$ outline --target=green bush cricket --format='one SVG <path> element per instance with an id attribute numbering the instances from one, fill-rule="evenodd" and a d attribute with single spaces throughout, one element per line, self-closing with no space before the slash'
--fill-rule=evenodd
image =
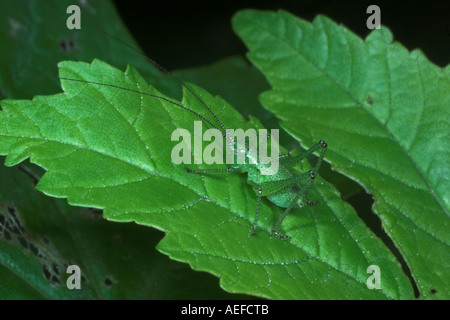
<path id="1" fill-rule="evenodd" d="M 272 233 L 277 237 L 283 240 L 290 237 L 279 233 L 279 229 L 283 221 L 287 215 L 296 205 L 301 208 L 307 206 L 312 206 L 318 203 L 317 201 L 310 201 L 307 197 L 322 162 L 327 149 L 327 144 L 322 140 L 298 156 L 293 156 L 289 153 L 278 156 L 279 162 L 279 167 L 277 173 L 270 175 L 262 175 L 261 171 L 265 164 L 259 163 L 251 163 L 253 159 L 248 159 L 248 149 L 245 150 L 246 163 L 240 164 L 232 164 L 228 169 L 191 169 L 186 167 L 186 173 L 191 174 L 228 173 L 247 173 L 247 182 L 252 186 L 256 193 L 257 197 L 257 201 L 253 224 L 251 231 L 252 236 L 256 236 L 261 198 L 266 197 L 268 201 L 280 207 L 285 209 L 281 216 L 273 228 Z M 201 104 L 206 111 L 213 117 L 213 121 L 177 102 L 167 98 L 139 91 L 110 84 L 74 79 L 60 77 L 60 79 L 110 87 L 131 92 L 137 94 L 149 96 L 156 99 L 160 99 L 193 114 L 201 120 L 220 132 L 226 142 L 230 142 L 227 135 L 227 129 L 217 116 L 211 109 L 192 89 L 176 76 L 147 56 L 142 52 L 102 30 L 104 33 L 145 57 L 151 63 L 166 74 L 174 79 Z M 318 159 L 314 167 L 309 171 L 296 176 L 292 168 L 302 160 L 309 157 L 318 150 L 321 150 Z M 235 144 L 234 140 L 231 144 Z"/>

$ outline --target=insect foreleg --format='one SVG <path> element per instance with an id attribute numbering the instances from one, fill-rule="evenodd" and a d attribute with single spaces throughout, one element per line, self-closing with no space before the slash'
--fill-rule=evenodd
<path id="1" fill-rule="evenodd" d="M 254 236 L 255 238 L 256 234 L 257 224 L 259 211 L 262 194 L 262 187 L 260 186 L 258 186 L 258 195 L 257 202 L 256 206 L 255 215 L 253 226 L 253 229 L 252 236 Z"/>
<path id="2" fill-rule="evenodd" d="M 281 161 L 280 163 L 287 167 L 292 167 L 303 159 L 308 157 L 321 147 L 322 147 L 322 151 L 317 164 L 316 165 L 316 173 L 322 161 L 324 155 L 327 148 L 327 144 L 322 140 L 319 141 L 319 142 L 314 145 L 309 149 L 301 154 L 297 156 L 291 156 L 289 152 L 286 156 L 282 156 L 280 157 Z"/>
<path id="3" fill-rule="evenodd" d="M 327 148 L 327 144 L 322 140 L 318 143 L 322 148 L 322 150 L 319 156 L 319 158 L 314 169 L 315 173 L 317 173 L 320 167 L 322 161 L 326 152 Z"/>

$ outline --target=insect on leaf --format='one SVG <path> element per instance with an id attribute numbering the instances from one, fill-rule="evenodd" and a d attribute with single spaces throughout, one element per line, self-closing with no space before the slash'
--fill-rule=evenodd
<path id="1" fill-rule="evenodd" d="M 134 69 L 130 68 L 124 73 L 96 59 L 92 64 L 73 62 L 60 62 L 60 77 L 83 80 L 109 85 L 99 85 L 65 80 L 61 81 L 64 93 L 51 96 L 37 96 L 32 101 L 20 100 L 2 100 L 0 116 L 0 154 L 7 155 L 6 164 L 12 166 L 27 158 L 47 170 L 37 188 L 52 197 L 66 197 L 71 205 L 102 208 L 106 219 L 123 222 L 132 221 L 164 231 L 166 235 L 156 248 L 176 260 L 189 263 L 195 270 L 207 271 L 220 277 L 222 288 L 230 292 L 246 293 L 262 297 L 283 299 L 308 298 L 413 298 L 412 287 L 395 258 L 358 218 L 352 207 L 342 201 L 334 188 L 318 177 L 311 192 L 311 200 L 320 200 L 320 204 L 312 208 L 294 209 L 283 223 L 282 229 L 290 234 L 291 239 L 283 241 L 272 235 L 271 230 L 283 210 L 262 199 L 257 238 L 250 235 L 257 199 L 255 192 L 242 174 L 188 174 L 184 166 L 171 163 L 171 151 L 176 142 L 170 141 L 173 130 L 183 128 L 192 131 L 194 120 L 200 120 L 195 115 L 165 100 L 117 88 L 126 88 L 170 99 L 146 84 Z M 256 121 L 248 122 L 220 97 L 214 97 L 200 88 L 189 84 L 228 128 L 249 129 Z M 383 285 L 381 290 L 369 290 L 366 284 L 368 266 L 376 264 L 383 270 Z M 181 104 L 208 117 L 208 113 L 193 97 L 185 92 Z M 211 168 L 207 164 L 197 168 Z M 305 161 L 303 170 L 309 170 Z M 214 165 L 216 169 L 227 165 Z M 204 123 L 203 130 L 210 126 Z"/>

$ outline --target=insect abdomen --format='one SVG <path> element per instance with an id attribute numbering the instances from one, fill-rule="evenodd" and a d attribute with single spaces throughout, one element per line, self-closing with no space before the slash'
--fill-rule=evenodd
<path id="1" fill-rule="evenodd" d="M 277 173 L 273 175 L 263 175 L 260 173 L 260 169 L 259 165 L 254 165 L 252 169 L 246 170 L 248 173 L 248 180 L 256 185 L 260 185 L 264 183 L 269 181 L 274 182 L 287 179 L 295 177 L 294 175 L 289 169 L 284 166 L 280 164 L 279 168 Z M 287 208 L 291 204 L 299 190 L 296 185 L 290 186 L 282 189 L 273 193 L 267 194 L 266 197 L 269 201 L 280 207 Z"/>

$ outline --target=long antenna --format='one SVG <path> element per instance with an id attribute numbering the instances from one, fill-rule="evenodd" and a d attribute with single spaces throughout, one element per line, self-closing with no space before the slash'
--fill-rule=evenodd
<path id="1" fill-rule="evenodd" d="M 110 87 L 144 95 L 159 99 L 165 101 L 183 109 L 190 112 L 198 117 L 219 131 L 221 130 L 217 128 L 217 126 L 203 116 L 196 112 L 178 103 L 167 98 L 148 93 L 136 90 L 118 86 L 116 85 L 105 83 L 99 83 L 99 82 L 83 80 L 63 77 L 56 77 L 62 80 L 85 83 Z"/>
<path id="2" fill-rule="evenodd" d="M 177 81 L 178 83 L 195 97 L 209 112 L 219 124 L 223 131 L 223 135 L 225 136 L 226 129 L 222 122 L 218 118 L 215 114 L 198 95 L 194 92 L 180 79 L 155 61 L 149 57 L 143 52 L 134 47 L 104 30 L 99 26 L 96 27 L 110 37 L 127 47 L 141 55 L 147 60 L 163 72 L 167 74 Z"/>

